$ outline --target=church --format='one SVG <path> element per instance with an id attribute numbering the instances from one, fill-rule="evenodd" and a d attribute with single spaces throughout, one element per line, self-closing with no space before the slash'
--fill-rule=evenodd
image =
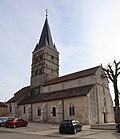
<path id="1" fill-rule="evenodd" d="M 56 46 L 53 42 L 52 35 L 50 29 L 47 14 L 46 16 L 44 24 L 39 41 L 36 45 L 32 54 L 31 74 L 30 81 L 30 85 L 23 88 L 16 92 L 11 99 L 7 101 L 7 115 L 16 117 L 20 117 L 24 119 L 29 121 L 50 122 L 58 123 L 64 119 L 75 119 L 79 120 L 83 124 L 94 124 L 107 123 L 114 122 L 114 115 L 112 98 L 111 98 L 108 79 L 107 79 L 103 70 L 102 65 L 97 65 L 99 66 L 94 67 L 62 76 L 59 76 L 59 53 Z"/>

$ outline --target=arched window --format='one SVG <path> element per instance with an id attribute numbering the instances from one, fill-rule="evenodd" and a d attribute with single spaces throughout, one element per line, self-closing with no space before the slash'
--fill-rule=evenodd
<path id="1" fill-rule="evenodd" d="M 41 62 L 42 59 L 43 61 L 43 54 L 40 54 L 40 58 L 39 56 Z"/>
<path id="2" fill-rule="evenodd" d="M 38 108 L 37 111 L 37 115 L 40 116 L 41 116 L 41 108 Z"/>
<path id="3" fill-rule="evenodd" d="M 36 69 L 35 72 L 35 76 L 38 75 L 38 69 Z"/>
<path id="4" fill-rule="evenodd" d="M 10 113 L 12 112 L 12 108 L 11 105 L 9 109 Z"/>
<path id="5" fill-rule="evenodd" d="M 106 98 L 104 98 L 104 106 L 107 106 L 106 102 Z"/>
<path id="6" fill-rule="evenodd" d="M 69 109 L 69 116 L 75 116 L 75 108 L 73 104 L 70 104 Z"/>
<path id="7" fill-rule="evenodd" d="M 40 67 L 39 72 L 39 74 L 42 74 L 44 70 L 44 68 L 42 67 Z"/>
<path id="8" fill-rule="evenodd" d="M 56 106 L 52 107 L 52 116 L 55 117 L 56 115 L 56 107 L 54 107 Z"/>
<path id="9" fill-rule="evenodd" d="M 27 113 L 26 112 L 26 106 L 24 106 L 23 109 L 23 114 Z"/>

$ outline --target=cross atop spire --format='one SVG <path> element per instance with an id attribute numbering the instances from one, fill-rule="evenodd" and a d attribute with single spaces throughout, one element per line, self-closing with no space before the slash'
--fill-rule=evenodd
<path id="1" fill-rule="evenodd" d="M 46 14 L 46 17 L 44 25 L 42 31 L 39 42 L 36 46 L 35 49 L 35 51 L 45 46 L 49 47 L 55 50 L 57 50 L 54 44 L 53 43 L 50 29 L 48 22 L 47 15 L 48 17 L 48 9 L 45 10 Z"/>
<path id="2" fill-rule="evenodd" d="M 46 19 L 48 15 L 48 9 L 45 10 L 46 14 Z"/>

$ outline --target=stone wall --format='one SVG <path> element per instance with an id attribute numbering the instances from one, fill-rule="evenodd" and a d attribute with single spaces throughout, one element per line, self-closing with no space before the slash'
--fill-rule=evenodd
<path id="1" fill-rule="evenodd" d="M 7 108 L 5 107 L 0 107 L 0 116 L 6 116 L 7 114 Z"/>
<path id="2" fill-rule="evenodd" d="M 96 82 L 94 74 L 93 76 L 85 77 L 72 80 L 70 80 L 68 81 L 55 84 L 46 86 L 43 88 L 43 93 L 46 93 L 55 91 L 67 89 L 76 87 L 83 86 L 91 84 L 95 84 Z"/>

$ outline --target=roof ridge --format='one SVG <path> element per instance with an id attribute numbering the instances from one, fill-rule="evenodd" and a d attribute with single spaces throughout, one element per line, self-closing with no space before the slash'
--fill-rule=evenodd
<path id="1" fill-rule="evenodd" d="M 97 68 L 101 67 L 100 66 L 96 66 L 94 67 L 93 67 L 82 70 L 74 72 L 61 76 L 59 77 L 69 76 L 69 75 L 78 73 L 83 72 Z"/>
<path id="2" fill-rule="evenodd" d="M 30 88 L 30 85 L 28 86 L 23 87 L 20 89 L 15 93 L 13 94 L 15 95 L 23 90 L 27 88 Z"/>
<path id="3" fill-rule="evenodd" d="M 15 102 L 16 101 L 21 97 L 22 97 L 30 91 L 30 86 L 25 86 L 27 87 L 24 87 L 15 93 L 13 97 L 8 100 L 7 103 L 11 102 Z"/>
<path id="4" fill-rule="evenodd" d="M 87 69 L 79 71 L 65 75 L 58 77 L 55 78 L 48 81 L 44 86 L 47 86 L 48 85 L 57 83 L 69 80 L 82 77 L 90 75 L 95 73 L 100 66 L 95 66 L 97 67 L 94 67 Z"/>

